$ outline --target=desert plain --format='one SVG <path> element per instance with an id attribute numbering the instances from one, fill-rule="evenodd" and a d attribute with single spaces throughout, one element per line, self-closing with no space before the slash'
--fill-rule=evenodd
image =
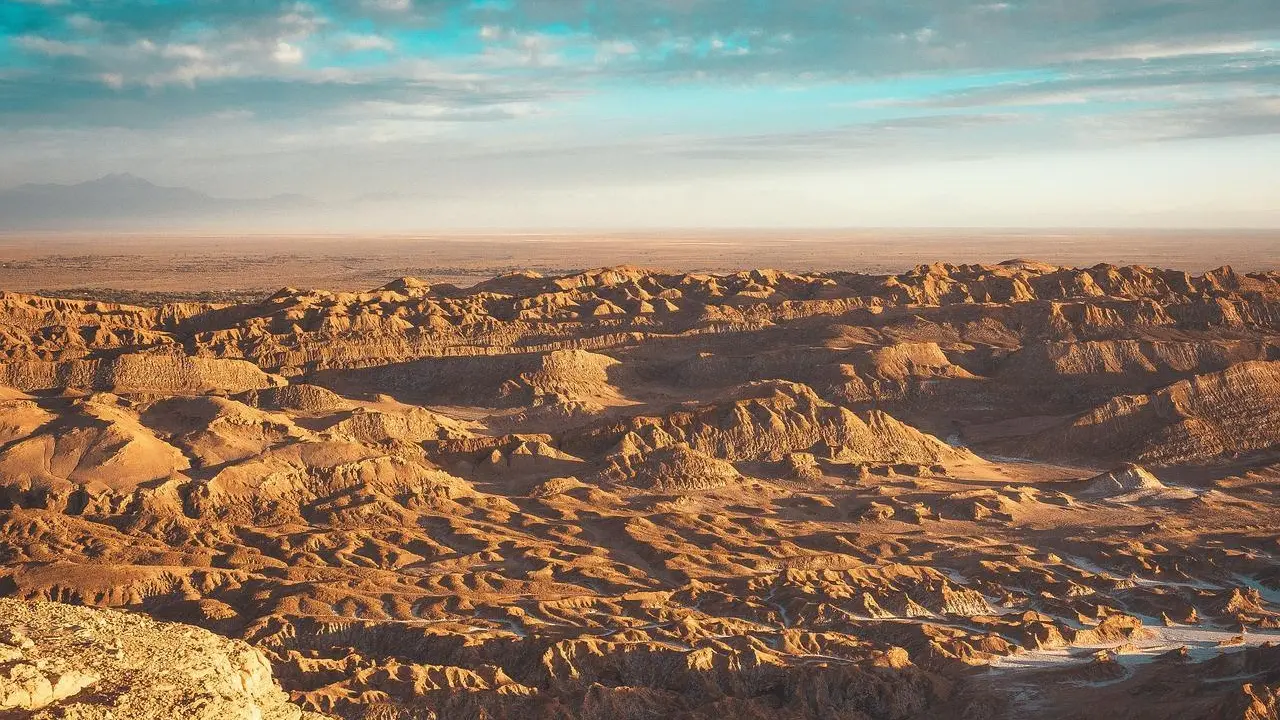
<path id="1" fill-rule="evenodd" d="M 408 238 L 19 235 L 0 237 L 0 718 L 338 718 L 369 720 L 480 718 L 858 719 L 1185 718 L 1260 720 L 1280 717 L 1280 237 L 1276 233 L 1064 232 L 718 232 L 655 236 L 489 236 Z"/>

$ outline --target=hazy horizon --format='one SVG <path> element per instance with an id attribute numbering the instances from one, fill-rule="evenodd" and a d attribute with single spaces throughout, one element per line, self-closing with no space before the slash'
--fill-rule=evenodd
<path id="1" fill-rule="evenodd" d="M 733 3 L 722 0 L 644 0 L 622 3 L 551 0 L 332 0 L 238 3 L 23 0 L 0 6 L 0 228 L 208 229 L 367 232 L 731 228 L 1277 228 L 1280 139 L 1280 4 L 1269 0 L 1121 0 L 1114 2 L 883 0 Z M 25 184 L 82 185 L 77 189 L 20 189 Z"/>

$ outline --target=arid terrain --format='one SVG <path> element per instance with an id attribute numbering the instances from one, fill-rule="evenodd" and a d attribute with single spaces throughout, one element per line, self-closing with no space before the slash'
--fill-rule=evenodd
<path id="1" fill-rule="evenodd" d="M 742 269 L 770 268 L 795 272 L 832 271 L 895 274 L 943 258 L 952 263 L 997 263 L 1013 257 L 1027 257 L 1064 266 L 1087 267 L 1100 263 L 1146 265 L 1194 272 L 1227 265 L 1243 272 L 1280 268 L 1280 231 L 1244 230 L 1177 231 L 1169 230 L 1012 230 L 891 229 L 885 230 L 719 230 L 655 232 L 401 235 L 379 236 L 322 235 L 43 233 L 0 232 L 0 289 L 150 305 L 175 300 L 218 302 L 256 301 L 284 286 L 339 291 L 364 291 L 405 275 L 465 287 L 507 272 L 533 270 L 548 275 L 573 274 L 587 269 L 627 264 L 685 272 L 735 272 Z"/>
<path id="2" fill-rule="evenodd" d="M 1140 258 L 1114 243 L 1113 264 L 1095 264 L 1107 241 L 1076 252 L 1044 245 L 1046 262 L 973 258 L 986 264 L 901 264 L 880 247 L 812 244 L 784 270 L 727 270 L 771 265 L 787 247 L 674 261 L 655 250 L 634 264 L 580 272 L 595 256 L 485 258 L 377 254 L 295 275 L 298 260 L 261 250 L 237 270 L 213 250 L 176 275 L 172 248 L 130 262 L 126 249 L 75 254 L 53 244 L 8 254 L 0 292 L 0 596 L 0 717 L 331 717 L 366 720 L 687 718 L 693 720 L 1190 718 L 1256 720 L 1280 718 L 1280 282 L 1273 237 L 1257 236 L 1236 269 L 1204 270 L 1215 245 L 1146 246 Z M 977 245 L 937 243 L 933 257 L 960 257 Z M 417 267 L 427 272 L 388 281 L 377 273 Z M 475 277 L 505 265 L 542 268 Z"/>

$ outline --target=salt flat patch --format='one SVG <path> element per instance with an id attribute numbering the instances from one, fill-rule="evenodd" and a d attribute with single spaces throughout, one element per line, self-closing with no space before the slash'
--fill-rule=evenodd
<path id="1" fill-rule="evenodd" d="M 1071 565 L 1114 582 L 1130 582 L 1135 585 L 1151 587 L 1182 587 L 1203 590 L 1223 590 L 1223 586 L 1199 580 L 1171 580 L 1144 578 L 1135 574 L 1124 576 L 1109 570 L 1088 559 L 1072 555 L 1059 555 Z"/>
<path id="2" fill-rule="evenodd" d="M 1267 602 L 1271 604 L 1280 606 L 1280 590 L 1271 589 L 1264 585 L 1255 578 L 1241 574 L 1235 574 L 1234 577 L 1237 581 L 1258 592 L 1261 597 Z"/>
<path id="3" fill-rule="evenodd" d="M 1248 632 L 1243 635 L 1244 642 L 1238 645 L 1221 645 L 1240 637 L 1240 633 L 1227 630 L 1189 626 L 1149 627 L 1144 625 L 1144 629 L 1152 631 L 1155 637 L 1128 641 L 1122 644 L 1088 645 L 1049 650 L 1035 650 L 1016 655 L 1000 658 L 990 664 L 993 669 L 1010 671 L 1046 669 L 1093 662 L 1092 652 L 1114 649 L 1123 645 L 1132 646 L 1137 650 L 1114 655 L 1114 660 L 1128 667 L 1149 663 L 1161 654 L 1183 646 L 1187 647 L 1191 658 L 1197 662 L 1209 659 L 1221 653 L 1235 651 L 1240 648 L 1280 642 L 1280 632 Z"/>

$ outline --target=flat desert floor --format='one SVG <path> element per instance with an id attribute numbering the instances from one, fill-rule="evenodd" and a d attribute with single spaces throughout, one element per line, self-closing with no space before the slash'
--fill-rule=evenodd
<path id="1" fill-rule="evenodd" d="M 363 290 L 405 275 L 466 286 L 515 269 L 557 274 L 623 264 L 676 271 L 730 271 L 759 268 L 800 271 L 900 272 L 941 259 L 954 263 L 994 263 L 1013 258 L 1028 258 L 1065 266 L 1086 267 L 1101 263 L 1154 266 L 1191 271 L 1229 265 L 1243 271 L 1280 267 L 1280 231 L 1040 231 L 894 230 L 764 231 L 746 230 L 654 233 L 582 233 L 518 235 L 358 236 L 305 236 L 29 234 L 0 235 L 0 288 L 20 292 L 121 290 L 175 294 L 271 292 L 286 285 L 306 289 Z"/>

